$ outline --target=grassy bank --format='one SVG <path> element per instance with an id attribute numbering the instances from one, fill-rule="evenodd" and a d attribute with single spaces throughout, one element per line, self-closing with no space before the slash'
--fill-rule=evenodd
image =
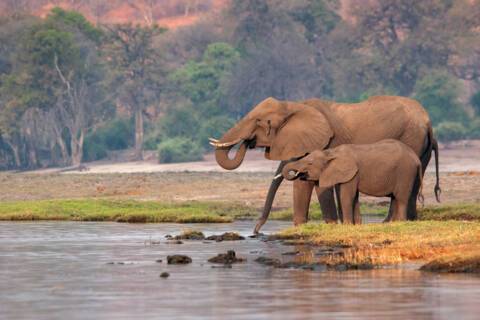
<path id="1" fill-rule="evenodd" d="M 437 220 L 444 221 L 449 220 L 480 221 L 480 203 L 461 203 L 438 206 L 433 207 L 433 206 L 426 207 L 419 210 L 419 220 Z"/>
<path id="2" fill-rule="evenodd" d="M 79 199 L 73 200 L 50 200 L 3 202 L 0 206 L 0 220 L 18 221 L 23 220 L 61 220 L 84 221 L 110 221 L 140 223 L 161 222 L 193 223 L 198 222 L 230 222 L 239 217 L 249 217 L 253 218 L 258 216 L 257 210 L 238 204 L 217 202 L 213 203 L 205 202 L 165 203 L 150 201 Z"/>
<path id="3" fill-rule="evenodd" d="M 2 202 L 0 206 L 0 220 L 63 220 L 88 221 L 148 222 L 230 222 L 236 219 L 256 219 L 259 215 L 259 208 L 232 202 L 179 202 L 145 201 L 110 199 L 82 198 L 84 199 L 67 199 L 45 200 L 13 201 Z M 419 220 L 480 220 L 480 203 L 448 205 L 437 207 L 426 207 L 419 210 Z M 363 203 L 361 209 L 364 214 L 386 216 L 387 206 L 368 203 Z M 271 211 L 270 220 L 292 221 L 292 208 Z M 310 208 L 309 220 L 322 221 L 322 213 L 318 203 L 313 202 Z"/>
<path id="4" fill-rule="evenodd" d="M 341 255 L 328 255 L 313 258 L 321 261 L 314 261 L 334 265 L 338 264 L 359 265 L 388 265 L 414 261 L 419 262 L 429 262 L 435 259 L 460 252 L 464 255 L 480 252 L 480 222 L 454 221 L 418 221 L 416 222 L 406 222 L 383 224 L 372 224 L 356 226 L 348 225 L 332 225 L 311 223 L 295 228 L 290 228 L 278 234 L 278 238 L 289 240 L 293 242 L 306 243 L 318 246 L 331 246 L 345 249 Z"/>

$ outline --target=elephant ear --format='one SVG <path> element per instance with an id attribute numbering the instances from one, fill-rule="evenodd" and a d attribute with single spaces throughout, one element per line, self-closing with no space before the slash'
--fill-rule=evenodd
<path id="1" fill-rule="evenodd" d="M 288 160 L 294 158 L 299 157 L 318 149 L 324 149 L 329 143 L 333 135 L 333 132 L 329 123 L 323 114 L 312 107 L 296 103 L 288 103 L 289 116 L 283 125 L 277 129 L 275 135 L 272 139 L 270 147 L 269 159 L 274 160 Z"/>
<path id="2" fill-rule="evenodd" d="M 350 181 L 355 175 L 359 171 L 356 162 L 352 158 L 344 156 L 339 157 L 331 157 L 325 167 L 320 174 L 319 179 L 319 187 L 325 188 L 333 186 L 340 183 L 344 183 Z"/>

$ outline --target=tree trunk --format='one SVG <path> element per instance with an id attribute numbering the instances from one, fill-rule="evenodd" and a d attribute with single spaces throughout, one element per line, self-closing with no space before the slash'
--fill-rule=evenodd
<path id="1" fill-rule="evenodd" d="M 16 168 L 20 168 L 21 166 L 21 161 L 20 157 L 19 150 L 18 146 L 13 143 L 9 142 L 11 141 L 6 141 L 6 142 L 11 149 L 13 153 L 15 165 Z"/>
<path id="2" fill-rule="evenodd" d="M 83 154 L 83 150 L 84 134 L 83 130 L 81 131 L 80 132 L 80 137 L 79 135 L 78 139 L 76 134 L 72 135 L 71 144 L 71 162 L 72 166 L 76 167 L 81 165 Z"/>
<path id="3" fill-rule="evenodd" d="M 36 150 L 32 145 L 30 145 L 27 147 L 28 151 L 28 167 L 31 169 L 38 167 L 38 162 Z"/>
<path id="4" fill-rule="evenodd" d="M 57 137 L 57 142 L 60 148 L 60 150 L 62 158 L 62 165 L 68 164 L 67 163 L 68 159 L 68 154 L 67 147 L 62 137 L 60 136 Z"/>
<path id="5" fill-rule="evenodd" d="M 143 146 L 144 130 L 143 117 L 142 110 L 138 108 L 135 112 L 135 159 L 138 160 L 143 160 Z"/>

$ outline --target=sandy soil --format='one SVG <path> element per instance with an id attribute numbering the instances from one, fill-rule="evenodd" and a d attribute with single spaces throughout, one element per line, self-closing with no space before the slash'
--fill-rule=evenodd
<path id="1" fill-rule="evenodd" d="M 256 152 L 250 152 L 241 167 L 234 171 L 225 171 L 217 166 L 212 155 L 208 155 L 205 161 L 201 162 L 174 164 L 157 164 L 153 161 L 119 163 L 97 162 L 87 164 L 89 171 L 60 173 L 58 168 L 20 173 L 5 172 L 0 174 L 0 201 L 63 198 L 92 197 L 109 197 L 129 199 L 171 201 L 236 201 L 261 208 L 277 163 L 263 159 L 263 154 Z M 465 202 L 480 202 L 480 140 L 440 149 L 440 167 L 441 173 L 442 203 Z M 291 182 L 285 181 L 279 190 L 274 204 L 275 208 L 291 207 L 292 192 Z M 432 170 L 435 166 L 431 163 L 424 182 L 425 205 L 435 205 L 433 190 L 435 176 Z M 387 198 L 374 198 L 363 196 L 362 201 L 382 202 Z"/>

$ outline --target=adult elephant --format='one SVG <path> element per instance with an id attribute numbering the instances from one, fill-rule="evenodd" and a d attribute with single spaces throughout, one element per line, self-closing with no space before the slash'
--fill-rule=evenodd
<path id="1" fill-rule="evenodd" d="M 226 170 L 233 170 L 240 166 L 248 148 L 265 148 L 265 158 L 272 160 L 281 160 L 277 175 L 289 160 L 298 159 L 317 149 L 324 149 L 348 143 L 359 144 L 371 143 L 386 139 L 400 140 L 410 147 L 420 158 L 424 173 L 434 149 L 436 158 L 436 180 L 435 193 L 438 201 L 439 187 L 438 164 L 438 145 L 433 136 L 431 122 L 425 109 L 415 100 L 396 96 L 376 96 L 359 103 L 340 103 L 317 99 L 311 99 L 299 102 L 284 101 L 268 98 L 257 105 L 219 140 L 211 139 L 211 144 L 216 147 L 215 154 L 217 163 Z M 295 180 L 293 184 L 293 219 L 295 225 L 307 222 L 310 199 L 314 186 L 313 182 Z M 326 222 L 337 222 L 338 217 L 335 205 L 333 189 L 316 189 L 318 198 Z M 277 190 L 284 178 L 273 178 L 267 197 L 262 215 L 255 228 L 256 234 L 268 217 Z M 416 219 L 416 201 L 420 181 L 416 181 L 408 206 L 408 220 Z M 229 158 L 229 153 L 235 145 L 240 145 L 233 158 Z"/>

